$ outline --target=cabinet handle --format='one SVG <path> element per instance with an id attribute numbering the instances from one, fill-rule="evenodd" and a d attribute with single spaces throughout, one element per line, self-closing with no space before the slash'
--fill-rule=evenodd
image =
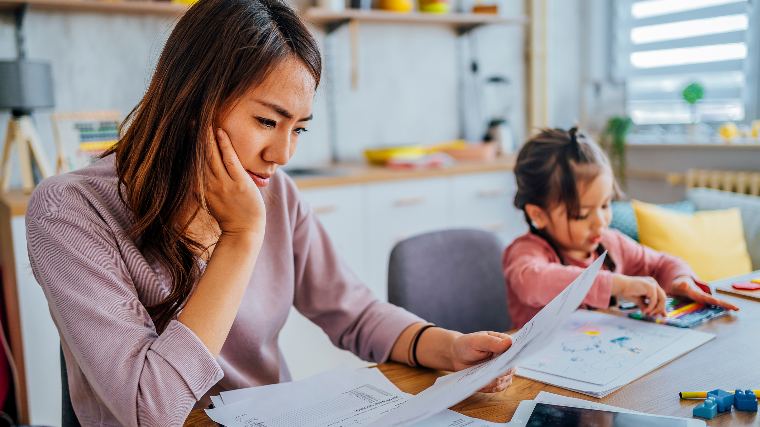
<path id="1" fill-rule="evenodd" d="M 317 215 L 323 215 L 335 212 L 337 210 L 337 206 L 335 205 L 324 205 L 320 206 L 317 206 L 313 208 L 313 212 Z"/>
<path id="2" fill-rule="evenodd" d="M 506 191 L 503 189 L 488 189 L 486 190 L 479 190 L 476 194 L 478 198 L 494 198 L 504 196 L 506 195 Z"/>
<path id="3" fill-rule="evenodd" d="M 398 199 L 393 202 L 393 207 L 408 207 L 418 205 L 424 203 L 425 199 L 426 198 L 419 196 L 415 197 L 410 197 Z"/>
<path id="4" fill-rule="evenodd" d="M 495 232 L 499 232 L 504 230 L 504 223 L 500 222 L 495 223 L 487 224 L 483 225 L 483 228 L 489 231 Z"/>

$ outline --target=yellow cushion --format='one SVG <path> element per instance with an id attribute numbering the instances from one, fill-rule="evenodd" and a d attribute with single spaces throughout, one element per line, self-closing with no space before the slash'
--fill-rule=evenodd
<path id="1" fill-rule="evenodd" d="M 744 238 L 742 221 L 739 209 L 704 211 L 688 214 L 676 212 L 638 201 L 632 202 L 639 229 L 640 242 L 653 249 L 673 255 L 685 260 L 701 279 L 709 281 L 751 272 L 751 261 Z"/>

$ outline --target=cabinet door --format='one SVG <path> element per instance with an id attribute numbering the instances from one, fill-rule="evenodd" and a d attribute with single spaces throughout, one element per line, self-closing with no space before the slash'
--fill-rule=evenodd
<path id="1" fill-rule="evenodd" d="M 320 328 L 298 312 L 295 308 L 291 308 L 290 314 L 279 336 L 279 344 L 294 380 L 300 380 L 315 374 L 339 367 L 358 367 L 370 365 L 369 363 L 361 360 L 351 352 L 339 349 L 332 344 L 327 336 Z"/>
<path id="2" fill-rule="evenodd" d="M 365 238 L 363 188 L 359 186 L 342 186 L 334 188 L 324 188 L 301 191 L 301 198 L 308 203 L 326 230 L 341 257 L 360 278 L 366 277 L 364 266 Z M 350 352 L 339 349 L 332 344 L 326 334 L 317 326 L 292 308 L 287 321 L 279 335 L 279 344 L 294 380 L 302 379 L 311 375 L 341 366 L 366 366 L 367 362 L 362 361 Z"/>
<path id="3" fill-rule="evenodd" d="M 413 180 L 371 185 L 367 186 L 367 198 L 369 233 L 367 256 L 367 270 L 370 274 L 368 283 L 377 297 L 387 301 L 387 274 L 389 255 L 394 245 L 405 238 L 428 231 L 446 228 L 450 223 L 448 191 L 449 183 L 447 178 Z"/>
<path id="4" fill-rule="evenodd" d="M 329 188 L 325 188 L 306 190 L 301 192 L 302 199 L 308 203 L 326 230 L 341 257 L 356 274 L 362 279 L 366 279 L 365 262 L 364 252 L 366 231 L 364 209 L 363 187 L 358 185 Z"/>
<path id="5" fill-rule="evenodd" d="M 457 227 L 467 227 L 484 229 L 496 233 L 506 245 L 527 230 L 522 212 L 514 208 L 513 201 L 516 190 L 514 174 L 510 172 L 496 172 L 452 177 L 452 224 Z"/>

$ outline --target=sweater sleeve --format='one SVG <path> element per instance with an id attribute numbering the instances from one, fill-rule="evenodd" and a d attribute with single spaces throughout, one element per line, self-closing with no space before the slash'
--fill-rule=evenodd
<path id="1" fill-rule="evenodd" d="M 377 362 L 384 362 L 389 358 L 392 348 L 402 331 L 412 324 L 423 321 L 418 317 L 397 306 L 377 300 L 369 289 L 362 283 L 339 257 L 325 230 L 309 207 L 299 201 L 298 216 L 293 238 L 295 261 L 296 285 L 294 305 L 299 312 L 323 329 L 334 345 L 352 352 L 362 359 Z"/>
<path id="2" fill-rule="evenodd" d="M 556 255 L 550 250 L 533 241 L 527 240 L 515 242 L 505 253 L 503 260 L 503 270 L 507 285 L 522 304 L 535 308 L 542 308 L 574 281 L 583 271 L 582 267 L 562 265 Z M 600 271 L 583 303 L 589 306 L 597 308 L 607 308 L 610 302 L 612 286 L 612 273 L 608 271 Z"/>
<path id="3" fill-rule="evenodd" d="M 612 235 L 619 245 L 618 253 L 622 260 L 622 265 L 623 269 L 620 273 L 630 276 L 650 276 L 654 278 L 667 293 L 669 293 L 674 280 L 678 277 L 682 276 L 697 277 L 691 269 L 684 261 L 679 258 L 660 252 L 644 246 L 633 240 L 627 236 L 617 231 L 613 231 Z"/>
<path id="4" fill-rule="evenodd" d="M 99 405 L 101 413 L 108 411 L 123 425 L 181 425 L 195 404 L 224 374 L 213 356 L 192 331 L 176 320 L 172 321 L 162 333 L 158 334 L 146 309 L 140 301 L 123 258 L 131 254 L 120 251 L 114 235 L 99 219 L 96 213 L 61 210 L 47 211 L 31 204 L 27 219 L 28 252 L 33 273 L 45 293 L 53 319 L 73 361 L 68 361 L 80 369 L 89 386 L 98 396 L 97 402 L 72 402 L 76 411 L 77 405 Z M 98 424 L 100 420 L 79 420 L 84 424 Z"/>

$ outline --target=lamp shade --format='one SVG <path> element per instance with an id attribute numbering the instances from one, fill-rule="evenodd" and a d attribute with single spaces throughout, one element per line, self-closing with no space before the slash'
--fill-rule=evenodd
<path id="1" fill-rule="evenodd" d="M 50 108 L 54 106 L 53 87 L 51 67 L 49 63 L 23 60 L 14 60 L 12 61 L 0 61 L 0 109 L 11 109 L 14 113 L 27 114 L 37 108 Z"/>

